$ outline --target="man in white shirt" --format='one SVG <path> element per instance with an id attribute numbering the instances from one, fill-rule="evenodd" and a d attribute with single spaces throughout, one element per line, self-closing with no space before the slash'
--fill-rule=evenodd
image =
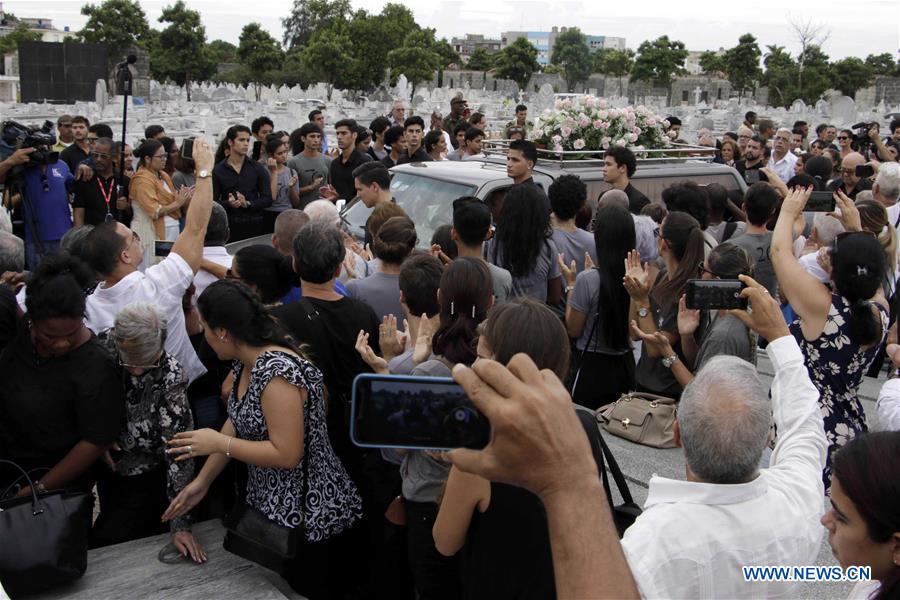
<path id="1" fill-rule="evenodd" d="M 787 183 L 795 175 L 795 164 L 798 160 L 797 156 L 790 151 L 792 136 L 792 130 L 785 128 L 780 128 L 775 133 L 772 153 L 767 166 L 770 170 L 774 171 L 783 182 Z"/>
<path id="2" fill-rule="evenodd" d="M 815 565 L 823 530 L 818 520 L 824 511 L 821 475 L 825 462 L 827 443 L 818 404 L 818 393 L 809 378 L 799 346 L 790 333 L 777 304 L 757 282 L 742 276 L 749 287 L 743 294 L 750 297 L 754 312 L 732 311 L 770 343 L 766 350 L 775 370 L 770 400 L 753 366 L 735 357 L 717 357 L 708 362 L 682 394 L 675 431 L 676 443 L 685 449 L 687 482 L 652 476 L 644 512 L 624 534 L 622 545 L 631 570 L 643 598 L 719 598 L 788 597 L 796 596 L 795 582 L 744 582 L 741 566 Z M 757 469 L 767 438 L 772 413 L 779 434 L 768 469 Z"/>
<path id="3" fill-rule="evenodd" d="M 142 259 L 140 240 L 132 230 L 117 222 L 99 224 L 87 237 L 84 244 L 83 255 L 102 279 L 94 293 L 87 297 L 86 324 L 96 334 L 113 326 L 117 315 L 122 308 L 134 302 L 151 302 L 162 310 L 168 319 L 168 325 L 165 349 L 181 363 L 188 382 L 192 382 L 206 372 L 191 344 L 186 331 L 182 300 L 201 265 L 205 237 L 213 203 L 211 173 L 214 156 L 205 140 L 197 139 L 194 144 L 193 157 L 196 168 L 196 187 L 183 230 L 176 240 L 168 256 L 142 273 L 138 269 Z"/>
<path id="4" fill-rule="evenodd" d="M 221 266 L 230 270 L 232 263 L 232 257 L 225 248 L 229 235 L 227 212 L 221 204 L 214 203 L 205 235 L 202 259 Z M 196 273 L 194 280 L 195 289 L 194 296 L 196 300 L 208 286 L 220 278 L 203 268 Z"/>

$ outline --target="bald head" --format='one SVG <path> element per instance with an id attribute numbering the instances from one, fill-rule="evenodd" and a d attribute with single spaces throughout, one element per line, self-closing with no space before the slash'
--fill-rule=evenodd
<path id="1" fill-rule="evenodd" d="M 609 205 L 619 205 L 627 210 L 629 207 L 629 202 L 627 194 L 623 191 L 618 189 L 612 189 L 605 192 L 599 199 L 597 209 Z"/>
<path id="2" fill-rule="evenodd" d="M 866 160 L 862 155 L 856 152 L 851 152 L 842 159 L 841 164 L 841 178 L 844 183 L 848 191 L 852 189 L 856 186 L 860 179 L 855 173 L 856 167 L 865 164 Z"/>
<path id="3" fill-rule="evenodd" d="M 272 238 L 273 246 L 285 256 L 293 256 L 293 239 L 303 226 L 307 224 L 310 220 L 310 216 L 301 210 L 295 209 L 288 209 L 281 212 L 276 219 L 274 225 L 274 232 Z"/>

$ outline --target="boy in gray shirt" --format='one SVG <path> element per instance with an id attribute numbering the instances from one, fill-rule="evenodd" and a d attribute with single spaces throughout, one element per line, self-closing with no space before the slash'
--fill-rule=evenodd
<path id="1" fill-rule="evenodd" d="M 484 242 L 490 237 L 491 219 L 490 209 L 479 199 L 475 197 L 462 197 L 453 202 L 453 227 L 451 235 L 457 245 L 459 257 L 467 256 L 484 260 Z M 492 277 L 494 295 L 496 304 L 505 302 L 512 294 L 513 288 L 512 276 L 507 270 L 492 264 L 488 262 L 488 267 Z"/>
<path id="2" fill-rule="evenodd" d="M 300 190 L 300 209 L 320 197 L 319 188 L 327 183 L 330 164 L 332 159 L 322 154 L 321 150 L 322 142 L 322 130 L 316 123 L 312 122 L 303 125 L 300 129 L 300 138 L 303 145 L 303 150 L 288 161 L 287 165 L 297 173 Z"/>

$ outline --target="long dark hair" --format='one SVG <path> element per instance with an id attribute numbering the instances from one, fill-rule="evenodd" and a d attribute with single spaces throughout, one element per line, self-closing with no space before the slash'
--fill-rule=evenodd
<path id="1" fill-rule="evenodd" d="M 241 248 L 233 257 L 241 280 L 256 287 L 260 298 L 264 304 L 271 304 L 283 298 L 291 289 L 299 284 L 299 278 L 293 270 L 291 257 L 283 255 L 272 246 L 258 244 Z"/>
<path id="2" fill-rule="evenodd" d="M 300 354 L 298 346 L 285 332 L 279 323 L 255 293 L 247 285 L 235 280 L 220 280 L 209 285 L 199 297 L 197 303 L 201 316 L 210 328 L 224 328 L 235 339 L 251 347 L 261 347 L 271 345 L 282 346 Z"/>
<path id="3" fill-rule="evenodd" d="M 477 335 L 477 327 L 485 318 L 490 305 L 493 293 L 492 278 L 486 263 L 478 258 L 462 257 L 453 261 L 447 266 L 442 275 L 439 289 L 440 303 L 440 325 L 433 337 L 432 345 L 434 353 L 443 357 L 450 362 L 471 365 L 477 357 L 475 346 Z"/>
<path id="4" fill-rule="evenodd" d="M 857 436 L 835 453 L 832 459 L 832 472 L 845 494 L 852 502 L 866 524 L 868 535 L 873 542 L 882 544 L 890 540 L 900 529 L 900 513 L 897 509 L 897 500 L 900 496 L 900 431 L 884 431 L 869 433 Z M 900 568 L 895 567 L 890 575 L 881 581 L 879 591 L 873 600 L 883 600 L 900 597 Z M 880 466 L 876 469 L 871 467 L 876 464 Z"/>
<path id="5" fill-rule="evenodd" d="M 831 254 L 832 266 L 832 278 L 836 291 L 847 300 L 850 306 L 850 337 L 857 345 L 864 346 L 873 344 L 881 339 L 882 333 L 880 319 L 873 314 L 869 301 L 876 293 L 884 278 L 886 258 L 884 250 L 876 237 L 866 232 L 857 232 L 846 234 L 839 234 L 834 241 Z"/>
<path id="6" fill-rule="evenodd" d="M 625 273 L 624 263 L 629 251 L 635 248 L 636 240 L 634 221 L 628 209 L 608 202 L 598 207 L 594 232 L 594 238 L 597 260 L 596 268 L 599 273 L 598 307 L 605 313 L 600 327 L 603 337 L 612 348 L 629 348 L 628 317 L 630 298 L 622 283 Z"/>
<path id="7" fill-rule="evenodd" d="M 704 236 L 699 224 L 695 218 L 686 213 L 676 211 L 668 214 L 661 224 L 659 230 L 660 237 L 666 241 L 678 264 L 674 273 L 668 273 L 666 279 L 655 286 L 651 292 L 653 298 L 663 311 L 671 309 L 678 301 L 683 292 L 688 280 L 697 276 L 697 266 L 704 258 Z"/>
<path id="8" fill-rule="evenodd" d="M 496 361 L 506 365 L 516 353 L 524 353 L 532 359 L 539 369 L 550 369 L 561 379 L 565 378 L 568 369 L 570 350 L 568 336 L 559 318 L 543 303 L 528 297 L 512 299 L 491 309 L 488 318 L 483 325 L 483 336 Z"/>
<path id="9" fill-rule="evenodd" d="M 139 159 L 139 167 L 149 168 L 148 164 L 145 160 L 145 158 L 152 158 L 163 145 L 160 141 L 153 139 L 149 140 L 145 140 L 138 148 L 133 151 L 134 156 Z"/>
<path id="10" fill-rule="evenodd" d="M 513 277 L 525 277 L 534 270 L 542 248 L 550 234 L 550 220 L 544 194 L 537 186 L 530 184 L 517 184 L 508 189 L 503 206 L 498 219 L 494 242 L 491 246 L 492 262 L 497 264 L 498 256 L 502 256 L 502 264 L 498 265 L 509 270 Z"/>

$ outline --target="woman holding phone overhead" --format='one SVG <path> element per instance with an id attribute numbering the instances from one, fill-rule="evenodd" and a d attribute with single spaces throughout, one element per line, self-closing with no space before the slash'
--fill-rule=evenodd
<path id="1" fill-rule="evenodd" d="M 862 229 L 858 210 L 843 193 L 835 196 L 846 231 L 836 237 L 829 253 L 831 287 L 812 276 L 800 265 L 792 250 L 792 224 L 802 212 L 812 189 L 795 188 L 784 199 L 773 234 L 771 257 L 782 294 L 799 317 L 789 326 L 804 354 L 811 379 L 820 393 L 820 404 L 829 445 L 828 457 L 823 475 L 826 491 L 830 487 L 832 454 L 855 436 L 868 430 L 864 410 L 857 395 L 862 378 L 886 335 L 888 324 L 888 309 L 882 286 L 886 267 L 884 250 L 875 235 Z"/>

